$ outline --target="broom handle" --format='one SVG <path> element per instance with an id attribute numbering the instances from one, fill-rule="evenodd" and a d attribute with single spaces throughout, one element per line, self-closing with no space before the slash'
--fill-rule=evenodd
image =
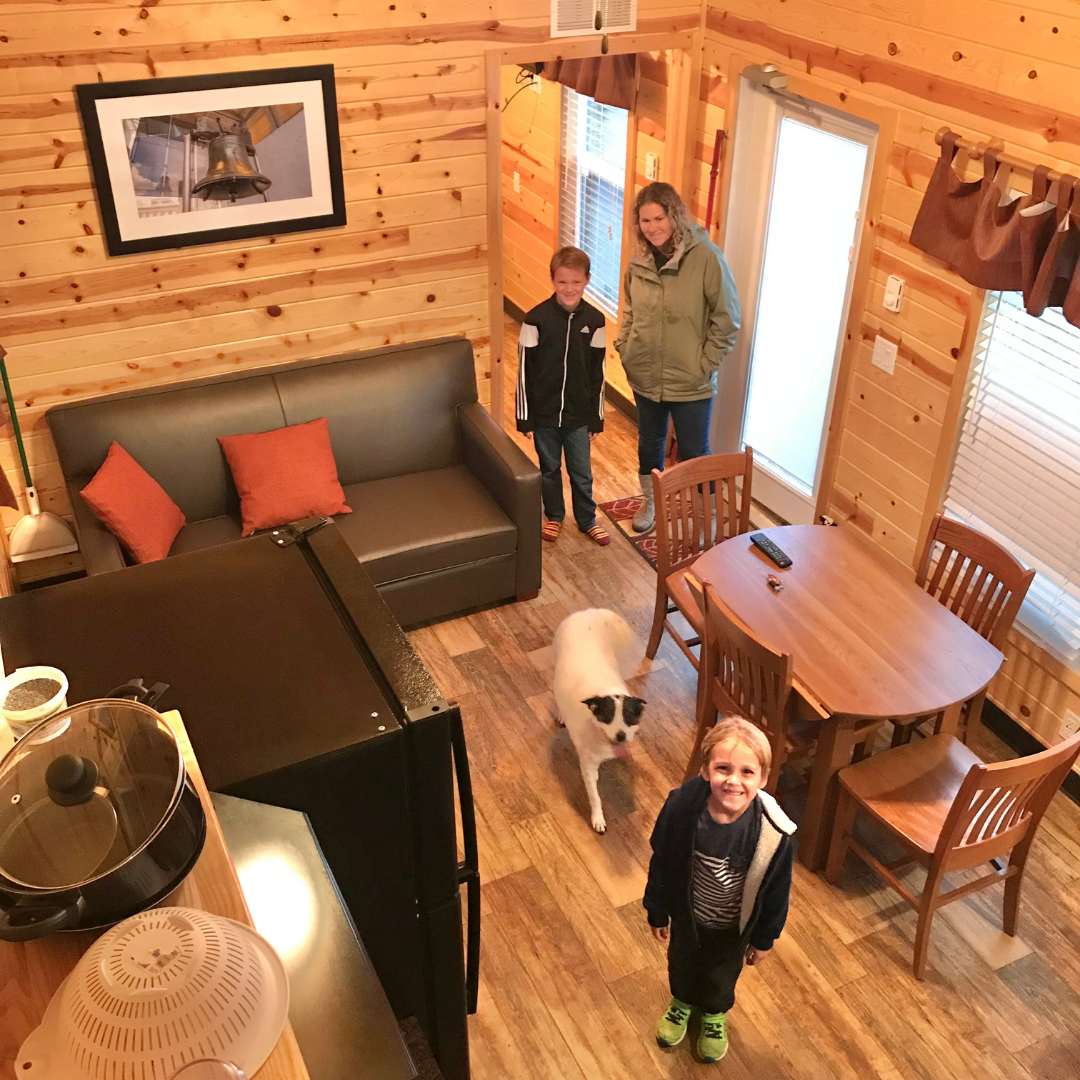
<path id="1" fill-rule="evenodd" d="M 0 344 L 0 374 L 2 378 L 12 424 L 21 461 L 25 483 L 28 489 L 32 489 L 33 485 L 28 464 L 14 402 L 5 361 L 6 353 L 5 349 Z"/>

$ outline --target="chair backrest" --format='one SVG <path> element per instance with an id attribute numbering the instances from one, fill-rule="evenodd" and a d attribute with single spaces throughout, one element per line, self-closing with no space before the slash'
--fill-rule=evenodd
<path id="1" fill-rule="evenodd" d="M 939 838 L 934 860 L 941 859 L 946 870 L 977 866 L 1010 850 L 1036 830 L 1052 798 L 1080 753 L 1080 736 L 1079 732 L 1049 749 L 1027 757 L 989 764 L 973 765 L 956 795 Z"/>
<path id="2" fill-rule="evenodd" d="M 1000 648 L 1004 642 L 1035 575 L 995 541 L 968 526 L 938 514 L 932 524 L 917 571 L 916 582 L 993 645 Z M 935 562 L 934 551 L 939 543 L 943 550 Z"/>
<path id="3" fill-rule="evenodd" d="M 704 583 L 705 610 L 702 662 L 699 676 L 704 682 L 704 693 L 710 694 L 721 714 L 736 713 L 749 719 L 763 730 L 773 748 L 773 762 L 781 762 L 786 734 L 786 711 L 792 684 L 793 654 L 777 652 L 753 633 L 724 603 L 709 584 Z"/>
<path id="4" fill-rule="evenodd" d="M 748 531 L 753 457 L 752 449 L 748 446 L 743 453 L 705 456 L 685 461 L 663 471 L 652 470 L 656 518 L 657 569 L 661 579 L 691 563 L 705 550 L 728 537 Z"/>

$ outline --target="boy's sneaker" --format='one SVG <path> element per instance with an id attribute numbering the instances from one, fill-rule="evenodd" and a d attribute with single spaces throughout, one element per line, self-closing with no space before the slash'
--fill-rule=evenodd
<path id="1" fill-rule="evenodd" d="M 700 1020 L 700 1031 L 698 1043 L 698 1051 L 703 1063 L 715 1063 L 724 1057 L 727 1052 L 729 1043 L 728 1039 L 725 1013 L 710 1014 L 702 1013 Z"/>
<path id="2" fill-rule="evenodd" d="M 687 1027 L 691 1012 L 691 1006 L 673 998 L 665 1012 L 657 1023 L 656 1030 L 656 1039 L 659 1046 L 666 1047 L 674 1046 L 682 1041 L 686 1034 Z"/>

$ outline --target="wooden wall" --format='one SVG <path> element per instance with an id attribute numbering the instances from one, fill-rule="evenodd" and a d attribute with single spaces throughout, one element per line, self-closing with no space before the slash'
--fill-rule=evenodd
<path id="1" fill-rule="evenodd" d="M 452 0 L 371 5 L 332 0 L 316 5 L 229 0 L 209 4 L 172 0 L 5 0 L 0 9 L 0 339 L 6 349 L 33 470 L 46 509 L 69 512 L 42 413 L 56 402 L 354 348 L 445 334 L 466 334 L 475 342 L 482 401 L 489 398 L 484 51 L 548 41 L 549 0 Z M 248 70 L 329 62 L 336 70 L 348 216 L 346 228 L 122 258 L 106 256 L 72 87 L 80 83 Z M 697 27 L 700 5 L 642 0 L 638 25 L 644 34 Z M 0 461 L 21 493 L 9 427 L 0 436 Z"/>
<path id="2" fill-rule="evenodd" d="M 1011 4 L 990 0 L 930 2 L 908 0 L 881 14 L 856 0 L 732 0 L 723 8 L 707 4 L 695 204 L 706 190 L 713 135 L 728 104 L 733 79 L 745 64 L 770 61 L 813 82 L 820 100 L 842 109 L 855 99 L 896 111 L 896 141 L 884 147 L 889 169 L 883 209 L 875 228 L 872 266 L 849 379 L 832 417 L 840 441 L 829 501 L 830 514 L 857 524 L 897 561 L 911 567 L 947 479 L 982 294 L 909 245 L 909 232 L 938 153 L 933 133 L 944 124 L 972 138 L 1003 137 L 1011 153 L 1077 172 L 1080 165 L 1080 12 L 1066 0 Z M 1049 744 L 1056 741 L 1064 710 L 1080 711 L 1080 678 L 1014 631 L 1003 668 L 990 694 L 1007 712 Z M 899 343 L 899 359 L 892 377 L 869 365 L 873 337 L 880 332 Z M 894 273 L 907 282 L 902 310 L 895 314 L 882 307 L 885 278 Z"/>
<path id="3" fill-rule="evenodd" d="M 547 261 L 558 246 L 558 219 L 561 124 L 561 86 L 543 79 L 540 97 L 529 89 L 515 96 L 502 114 L 504 287 L 506 297 L 525 312 L 552 294 Z M 635 175 L 626 199 L 631 199 L 645 182 L 645 154 L 654 152 L 660 156 L 660 179 L 664 179 L 665 155 L 665 124 L 669 57 L 666 52 L 639 53 L 640 70 L 636 130 Z M 629 399 L 633 398 L 617 354 L 609 347 L 607 362 L 607 382 Z M 502 68 L 502 99 L 507 102 L 519 87 L 516 66 L 508 65 Z M 613 342 L 618 328 L 618 319 L 608 319 L 608 339 Z M 513 175 L 516 170 L 520 179 L 520 192 L 513 190 Z"/>

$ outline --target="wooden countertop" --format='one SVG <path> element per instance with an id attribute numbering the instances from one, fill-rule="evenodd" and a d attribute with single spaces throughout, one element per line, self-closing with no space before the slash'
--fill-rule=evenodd
<path id="1" fill-rule="evenodd" d="M 22 1042 L 39 1023 L 56 989 L 101 931 L 88 931 L 79 933 L 63 933 L 26 943 L 0 942 L 0 1077 L 13 1078 L 15 1061 Z M 238 878 L 226 848 L 222 831 L 179 714 L 175 711 L 162 714 L 176 734 L 182 748 L 188 773 L 201 799 L 207 819 L 207 834 L 204 848 L 194 869 L 163 905 L 198 908 L 254 926 Z M 273 1053 L 255 1075 L 256 1080 L 311 1080 L 288 1022 Z"/>

